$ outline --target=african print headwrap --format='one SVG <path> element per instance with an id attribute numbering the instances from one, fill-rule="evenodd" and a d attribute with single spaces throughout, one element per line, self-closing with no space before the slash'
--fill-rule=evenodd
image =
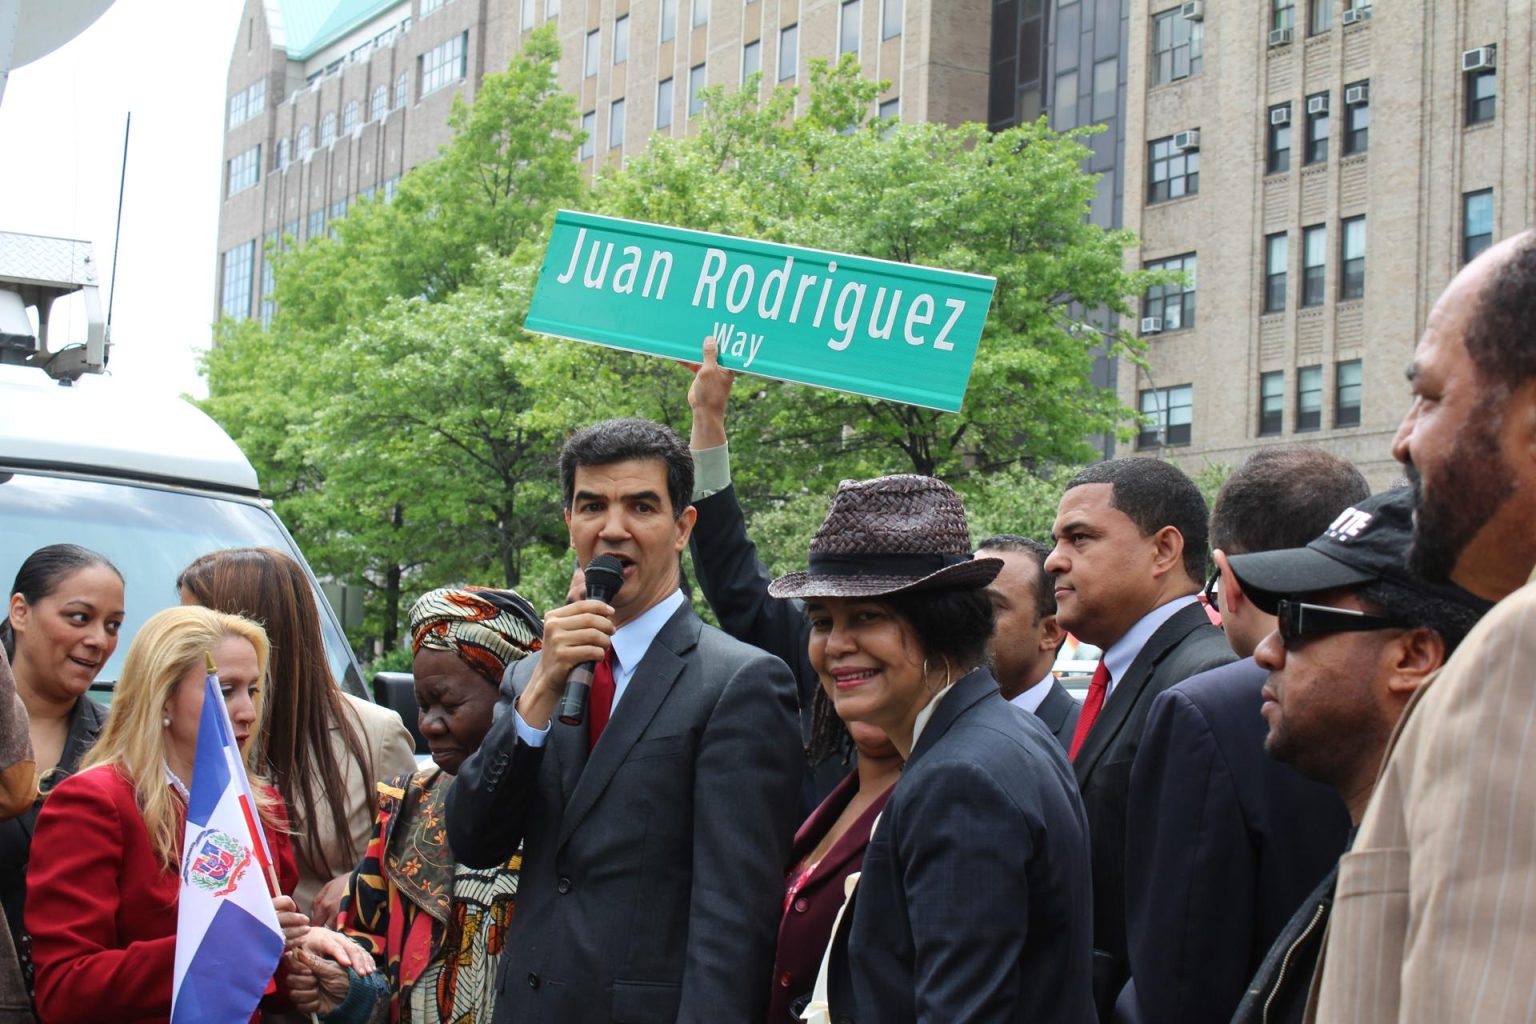
<path id="1" fill-rule="evenodd" d="M 475 587 L 437 589 L 420 597 L 410 610 L 409 623 L 414 653 L 424 648 L 450 652 L 487 679 L 493 686 L 498 685 L 506 666 L 541 648 L 542 623 L 526 600 L 514 591 Z"/>

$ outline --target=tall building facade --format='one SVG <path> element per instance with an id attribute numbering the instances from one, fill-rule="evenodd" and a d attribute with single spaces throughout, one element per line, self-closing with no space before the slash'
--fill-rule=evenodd
<path id="1" fill-rule="evenodd" d="M 856 53 L 868 77 L 891 82 L 875 112 L 908 120 L 954 123 L 987 119 L 989 0 L 270 0 L 247 0 L 230 64 L 216 291 L 215 316 L 270 317 L 268 246 L 287 234 L 300 242 L 320 235 L 360 197 L 392 194 L 404 172 L 433 157 L 451 135 L 446 119 L 455 93 L 472 99 L 483 74 L 505 68 L 534 28 L 553 20 L 563 50 L 557 73 L 562 89 L 575 96 L 587 139 L 579 157 L 591 168 L 642 151 L 655 133 L 679 135 L 690 132 L 703 86 L 739 86 L 755 71 L 765 94 L 777 85 L 808 85 L 809 60 Z"/>
<path id="2" fill-rule="evenodd" d="M 1409 398 L 1403 374 L 1436 296 L 1465 262 L 1496 240 L 1533 224 L 1533 167 L 1532 9 L 1501 0 L 1239 0 L 1130 0 L 1125 226 L 1140 236 L 1139 265 L 1185 272 L 1187 281 L 1149 290 L 1132 325 L 1147 343 L 1145 367 L 1121 366 L 1120 398 L 1144 414 L 1142 429 L 1118 453 L 1158 453 L 1194 470 L 1209 462 L 1236 466 L 1250 451 L 1271 443 L 1320 443 L 1355 462 L 1377 487 L 1400 478 L 1389 444 Z"/>

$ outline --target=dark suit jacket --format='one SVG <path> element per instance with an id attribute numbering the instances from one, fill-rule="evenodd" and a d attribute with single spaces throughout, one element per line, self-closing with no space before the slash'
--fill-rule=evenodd
<path id="1" fill-rule="evenodd" d="M 1064 750 L 1069 749 L 1080 715 L 1081 708 L 1079 704 L 1059 681 L 1053 680 L 1051 688 L 1045 699 L 1034 712 L 1054 735 Z"/>
<path id="2" fill-rule="evenodd" d="M 1350 823 L 1345 806 L 1334 788 L 1310 781 L 1265 754 L 1261 691 L 1268 674 L 1250 658 L 1208 671 L 1172 687 L 1153 701 L 1132 772 L 1127 824 L 1126 908 L 1134 996 L 1121 996 L 1123 1020 L 1227 1024 L 1276 935 L 1343 852 Z"/>
<path id="3" fill-rule="evenodd" d="M 844 882 L 849 874 L 860 869 L 872 825 L 890 797 L 890 790 L 879 796 L 831 847 L 797 891 L 794 899 L 785 907 L 779 927 L 766 1024 L 786 1024 L 800 1019 L 791 1009 L 812 992 L 837 914 L 844 902 Z M 859 790 L 857 773 L 849 773 L 797 831 L 790 857 L 789 882 L 797 875 L 800 862 L 815 849 Z"/>
<path id="4" fill-rule="evenodd" d="M 803 759 L 798 738 L 793 680 L 782 662 L 706 626 L 686 604 L 661 629 L 634 674 L 590 758 L 584 729 L 553 723 L 545 745 L 536 749 L 516 740 L 513 700 L 532 674 L 534 657 L 516 664 L 505 683 L 496 719 L 478 752 L 466 761 L 446 801 L 449 840 L 459 861 L 482 867 L 504 862 L 521 841 L 524 847 L 519 897 L 499 971 L 495 1021 L 569 1024 L 754 1021 L 763 1014 Z"/>
<path id="5" fill-rule="evenodd" d="M 869 842 L 850 917 L 836 940 L 829 992 L 835 1021 L 847 1017 L 861 1024 L 1032 1022 L 1091 1023 L 1091 888 L 1084 814 L 1064 752 L 1039 720 L 1007 705 L 984 668 L 963 677 L 941 701 L 920 736 Z"/>
<path id="6" fill-rule="evenodd" d="M 1235 659 L 1222 631 L 1213 625 L 1198 601 L 1179 610 L 1153 633 L 1114 688 L 1073 763 L 1088 818 L 1093 860 L 1094 976 L 1095 997 L 1101 1021 L 1111 1019 L 1115 999 L 1128 977 L 1125 919 L 1126 823 L 1131 768 L 1149 709 L 1155 696 L 1182 680 Z"/>

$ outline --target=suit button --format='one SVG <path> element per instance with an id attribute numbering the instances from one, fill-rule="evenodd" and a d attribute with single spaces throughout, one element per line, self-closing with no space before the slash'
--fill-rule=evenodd
<path id="1" fill-rule="evenodd" d="M 541 979 L 537 973 L 529 973 L 527 980 L 528 986 L 532 989 L 537 989 L 540 987 Z"/>
<path id="2" fill-rule="evenodd" d="M 808 899 L 803 897 L 796 899 L 793 905 L 794 910 L 799 913 L 805 913 L 809 908 L 809 903 Z"/>
<path id="3" fill-rule="evenodd" d="M 569 894 L 573 887 L 569 878 L 563 877 L 557 881 L 557 892 L 562 895 Z"/>
<path id="4" fill-rule="evenodd" d="M 781 988 L 789 988 L 793 983 L 792 975 L 786 971 L 780 975 L 778 982 Z"/>

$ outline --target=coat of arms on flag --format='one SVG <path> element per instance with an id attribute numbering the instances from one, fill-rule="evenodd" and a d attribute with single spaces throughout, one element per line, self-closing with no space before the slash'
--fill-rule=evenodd
<path id="1" fill-rule="evenodd" d="M 220 830 L 209 828 L 199 833 L 187 847 L 190 856 L 184 860 L 183 882 L 212 893 L 215 897 L 227 895 L 234 891 L 252 859 L 248 850 L 236 837 Z"/>

